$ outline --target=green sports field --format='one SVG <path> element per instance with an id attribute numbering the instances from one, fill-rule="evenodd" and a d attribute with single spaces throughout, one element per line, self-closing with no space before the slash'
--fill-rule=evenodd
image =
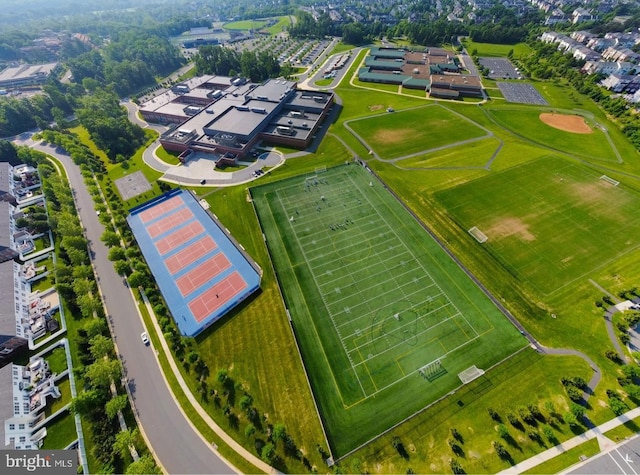
<path id="1" fill-rule="evenodd" d="M 434 104 L 427 106 L 414 108 L 390 113 L 381 114 L 347 122 L 348 126 L 363 139 L 367 147 L 383 159 L 391 159 L 408 156 L 440 147 L 451 145 L 465 141 L 489 136 L 488 132 L 469 119 L 439 105 Z"/>
<path id="2" fill-rule="evenodd" d="M 458 373 L 473 365 L 486 370 L 524 346 L 526 341 L 464 272 L 451 259 L 382 184 L 360 165 L 348 164 L 311 175 L 301 176 L 253 188 L 251 192 L 297 337 L 334 456 L 340 457 L 459 386 Z"/>
<path id="3" fill-rule="evenodd" d="M 518 107 L 503 107 L 492 109 L 486 109 L 489 113 L 499 124 L 523 137 L 535 142 L 560 150 L 565 151 L 586 158 L 604 161 L 614 162 L 618 161 L 619 153 L 615 144 L 608 139 L 601 127 L 597 126 L 592 119 L 586 119 L 593 132 L 589 134 L 579 134 L 563 131 L 552 127 L 542 122 L 539 117 L 544 110 Z"/>
<path id="4" fill-rule="evenodd" d="M 465 230 L 476 226 L 488 237 L 488 241 L 480 245 L 496 257 L 512 274 L 543 294 L 549 294 L 575 281 L 640 246 L 640 217 L 637 212 L 640 206 L 640 195 L 623 185 L 615 186 L 600 178 L 601 174 L 564 159 L 550 156 L 441 192 L 436 195 L 459 225 Z"/>

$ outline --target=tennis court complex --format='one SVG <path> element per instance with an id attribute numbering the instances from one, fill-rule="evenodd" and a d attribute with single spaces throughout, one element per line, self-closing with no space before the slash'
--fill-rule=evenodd
<path id="1" fill-rule="evenodd" d="M 524 345 L 525 341 L 473 283 L 378 180 L 361 166 L 352 164 L 252 189 L 254 200 L 283 291 L 290 316 L 303 353 L 329 436 L 339 454 L 358 441 L 363 434 L 351 434 L 341 443 L 337 443 L 351 427 L 368 427 L 363 432 L 369 439 L 461 384 L 456 374 L 474 364 L 485 369 Z M 393 413 L 373 421 L 365 419 L 390 409 L 384 404 L 393 404 Z"/>

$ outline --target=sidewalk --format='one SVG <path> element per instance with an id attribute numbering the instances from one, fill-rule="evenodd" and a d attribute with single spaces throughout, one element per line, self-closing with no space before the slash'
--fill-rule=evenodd
<path id="1" fill-rule="evenodd" d="M 213 420 L 196 399 L 193 395 L 177 366 L 157 321 L 150 303 L 146 296 L 142 294 L 144 303 L 149 313 L 159 340 L 173 372 L 189 402 L 211 429 L 233 450 L 254 466 L 265 473 L 270 474 L 276 474 L 279 472 L 243 447 L 231 437 Z M 237 473 L 241 472 L 236 468 L 217 451 L 215 445 L 212 444 L 212 450 L 230 466 L 234 468 Z M 183 409 L 180 404 L 176 399 L 176 403 L 181 410 Z M 192 424 L 188 416 L 185 413 L 185 418 Z M 195 429 L 204 440 L 204 438 L 196 428 Z"/>
<path id="2" fill-rule="evenodd" d="M 589 440 L 596 438 L 598 439 L 601 451 L 610 449 L 618 445 L 603 435 L 604 433 L 640 416 L 640 407 L 631 410 L 626 413 L 585 432 L 551 448 L 541 453 L 498 473 L 506 475 L 518 474 L 531 469 L 551 459 L 556 456 Z"/>

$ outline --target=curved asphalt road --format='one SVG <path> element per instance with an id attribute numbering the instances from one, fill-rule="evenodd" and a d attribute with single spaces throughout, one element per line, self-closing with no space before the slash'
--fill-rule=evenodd
<path id="1" fill-rule="evenodd" d="M 107 258 L 108 249 L 99 239 L 104 229 L 96 215 L 93 202 L 85 186 L 79 169 L 65 152 L 53 146 L 27 141 L 20 143 L 52 155 L 63 163 L 68 174 L 71 187 L 75 194 L 78 211 L 89 241 L 100 286 L 111 323 L 115 342 L 123 363 L 141 426 L 157 459 L 169 474 L 228 474 L 235 473 L 212 449 L 182 413 L 165 381 L 152 347 L 143 346 L 139 335 L 145 330 L 130 291 Z"/>

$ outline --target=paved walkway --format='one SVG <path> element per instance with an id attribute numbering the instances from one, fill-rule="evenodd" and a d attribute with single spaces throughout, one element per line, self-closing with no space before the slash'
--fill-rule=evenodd
<path id="1" fill-rule="evenodd" d="M 604 433 L 640 416 L 640 408 L 635 408 L 622 415 L 617 417 L 551 448 L 522 462 L 518 463 L 499 473 L 507 475 L 518 474 L 531 469 L 587 441 L 597 438 L 600 446 L 601 451 L 612 449 L 618 445 L 603 435 Z"/>
<path id="2" fill-rule="evenodd" d="M 257 457 L 242 446 L 230 436 L 213 420 L 196 399 L 179 370 L 156 318 L 151 305 L 145 294 L 142 294 L 144 303 L 147 309 L 161 345 L 174 375 L 192 407 L 196 410 L 198 414 L 213 431 L 233 450 L 264 473 L 274 474 L 279 472 Z M 204 438 L 198 429 L 194 427 L 200 436 Z M 178 403 L 179 409 L 184 412 L 182 406 Z M 186 413 L 185 418 L 192 424 Z M 228 460 L 224 459 L 226 463 L 232 466 Z M 238 469 L 234 467 L 237 473 L 241 473 Z M 216 450 L 217 456 L 222 456 Z M 213 449 L 218 449 L 214 444 Z"/>

